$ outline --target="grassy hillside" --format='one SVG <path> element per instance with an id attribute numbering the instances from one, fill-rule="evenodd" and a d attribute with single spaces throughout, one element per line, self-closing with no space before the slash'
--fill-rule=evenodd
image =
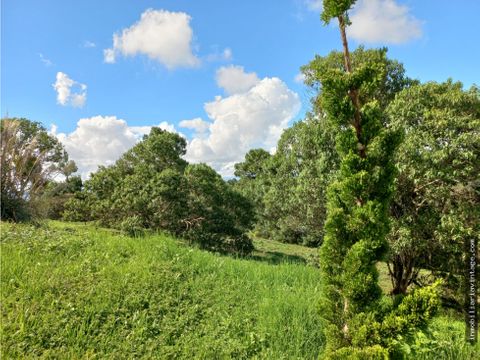
<path id="1" fill-rule="evenodd" d="M 315 256 L 314 250 L 257 240 L 257 252 L 249 259 L 236 259 L 209 253 L 187 247 L 179 241 L 160 235 L 132 239 L 110 231 L 89 226 L 55 222 L 39 228 L 25 225 L 2 224 L 1 249 L 1 264 L 2 358 L 148 358 L 217 359 L 232 358 L 317 359 L 324 344 L 321 320 L 318 310 L 320 278 L 317 268 L 308 265 Z M 419 334 L 409 350 L 413 358 L 440 359 L 473 358 L 473 349 L 463 343 L 463 322 L 449 317 L 438 317 L 428 332 Z"/>
<path id="2" fill-rule="evenodd" d="M 320 352 L 323 342 L 319 315 L 316 309 L 320 281 L 317 269 L 299 264 L 270 265 L 268 261 L 240 260 L 219 256 L 189 248 L 165 236 L 154 236 L 138 239 L 132 239 L 91 227 L 57 223 L 41 229 L 19 225 L 2 225 L 2 354 L 7 357 L 21 358 L 27 353 L 30 357 L 47 356 L 67 358 L 86 357 L 91 358 L 108 356 L 114 358 L 150 357 L 171 358 L 245 358 L 261 354 L 271 358 L 313 358 Z"/>

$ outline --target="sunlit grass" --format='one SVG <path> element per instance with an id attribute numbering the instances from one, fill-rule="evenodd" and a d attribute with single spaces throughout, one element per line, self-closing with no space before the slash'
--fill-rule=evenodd
<path id="1" fill-rule="evenodd" d="M 25 225 L 1 224 L 1 358 L 119 359 L 141 358 L 222 359 L 226 358 L 317 359 L 323 350 L 324 341 L 321 317 L 319 310 L 321 280 L 315 259 L 316 249 L 261 240 L 255 240 L 256 251 L 250 258 L 238 259 L 206 252 L 189 247 L 181 241 L 160 234 L 137 238 L 126 237 L 117 232 L 86 225 L 51 222 L 48 226 L 36 227 Z M 430 327 L 417 335 L 410 346 L 405 348 L 408 359 L 475 359 L 479 350 L 464 342 L 464 325 L 461 317 L 445 314 L 434 319 Z M 379 264 L 381 285 L 388 286 L 385 266 Z"/>
<path id="2" fill-rule="evenodd" d="M 138 357 L 151 358 L 247 358 L 255 356 L 269 358 L 316 358 L 322 349 L 323 339 L 320 317 L 317 310 L 320 280 L 317 269 L 299 264 L 281 264 L 273 266 L 263 261 L 235 259 L 191 249 L 166 236 L 158 235 L 135 239 L 124 237 L 109 231 L 88 226 L 55 223 L 46 228 L 37 228 L 21 225 L 2 224 L 2 355 L 8 358 L 36 357 L 87 358 L 97 357 L 126 358 Z"/>

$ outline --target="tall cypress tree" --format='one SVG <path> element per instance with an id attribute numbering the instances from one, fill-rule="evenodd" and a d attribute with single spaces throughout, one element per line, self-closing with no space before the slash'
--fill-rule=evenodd
<path id="1" fill-rule="evenodd" d="M 378 101 L 370 96 L 382 83 L 386 75 L 385 50 L 379 59 L 355 66 L 351 62 L 346 31 L 349 21 L 347 12 L 356 0 L 323 0 L 324 9 L 321 18 L 327 24 L 334 18 L 338 19 L 343 48 L 344 68 L 332 69 L 326 66 L 320 72 L 321 92 L 319 98 L 319 105 L 337 131 L 336 141 L 340 162 L 340 168 L 336 179 L 329 187 L 324 241 L 320 250 L 321 270 L 323 274 L 325 302 L 323 310 L 327 321 L 327 339 L 326 358 L 382 358 L 388 355 L 389 338 L 409 328 L 407 318 L 411 315 L 412 323 L 418 324 L 426 319 L 425 314 L 414 314 L 416 304 L 422 303 L 428 312 L 437 305 L 436 297 L 428 291 L 406 299 L 406 303 L 395 309 L 391 307 L 387 312 L 378 282 L 376 263 L 382 259 L 387 249 L 386 236 L 389 230 L 388 208 L 394 190 L 395 170 L 393 156 L 401 138 L 400 133 L 384 127 L 385 116 Z"/>

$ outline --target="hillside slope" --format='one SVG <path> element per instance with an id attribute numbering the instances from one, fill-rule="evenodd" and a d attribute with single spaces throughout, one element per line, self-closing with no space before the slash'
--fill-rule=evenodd
<path id="1" fill-rule="evenodd" d="M 51 222 L 46 226 L 38 227 L 1 223 L 1 358 L 116 359 L 144 358 L 149 359 L 317 359 L 322 352 L 324 340 L 319 309 L 320 281 L 318 268 L 308 265 L 316 250 L 261 240 L 254 242 L 258 249 L 250 259 L 237 259 L 210 253 L 188 247 L 180 241 L 163 235 L 154 235 L 135 239 L 107 230 L 88 225 Z M 459 317 L 438 316 L 429 329 L 416 335 L 404 349 L 408 359 L 475 359 L 478 351 L 464 343 L 464 323 Z"/>
<path id="2" fill-rule="evenodd" d="M 121 236 L 110 231 L 87 226 L 58 223 L 51 223 L 48 227 L 38 228 L 22 225 L 2 224 L 2 354 L 7 358 L 49 356 L 64 358 L 194 358 L 249 358 L 255 356 L 270 358 L 316 358 L 321 350 L 323 342 L 319 315 L 316 309 L 320 281 L 317 269 L 294 263 L 271 265 L 267 261 L 234 259 L 189 248 L 170 238 L 159 235 L 136 239 Z"/>

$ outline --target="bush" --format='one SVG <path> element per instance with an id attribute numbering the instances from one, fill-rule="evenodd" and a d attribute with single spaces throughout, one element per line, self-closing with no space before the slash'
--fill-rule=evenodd
<path id="1" fill-rule="evenodd" d="M 135 215 L 134 215 L 123 220 L 119 225 L 119 230 L 120 230 L 125 234 L 131 237 L 140 237 L 144 236 L 145 232 L 145 229 L 143 225 L 142 220 L 139 216 Z"/>
<path id="2" fill-rule="evenodd" d="M 228 252 L 237 252 L 243 255 L 247 255 L 251 253 L 254 249 L 253 242 L 248 236 L 244 234 L 239 234 L 241 235 L 230 237 L 226 237 L 223 242 L 223 248 Z"/>
<path id="3" fill-rule="evenodd" d="M 91 209 L 85 198 L 79 197 L 71 197 L 65 204 L 63 214 L 63 219 L 67 221 L 85 222 L 88 221 L 93 220 L 91 213 Z"/>
<path id="4" fill-rule="evenodd" d="M 389 355 L 388 350 L 378 345 L 366 347 L 364 348 L 344 347 L 334 353 L 326 355 L 324 359 L 327 360 L 386 360 L 390 359 Z"/>
<path id="5" fill-rule="evenodd" d="M 28 202 L 23 199 L 8 196 L 7 194 L 1 193 L 1 202 L 2 206 L 0 219 L 5 220 L 12 220 L 16 222 L 22 222 L 27 221 L 32 219 L 32 213 L 30 208 Z"/>

